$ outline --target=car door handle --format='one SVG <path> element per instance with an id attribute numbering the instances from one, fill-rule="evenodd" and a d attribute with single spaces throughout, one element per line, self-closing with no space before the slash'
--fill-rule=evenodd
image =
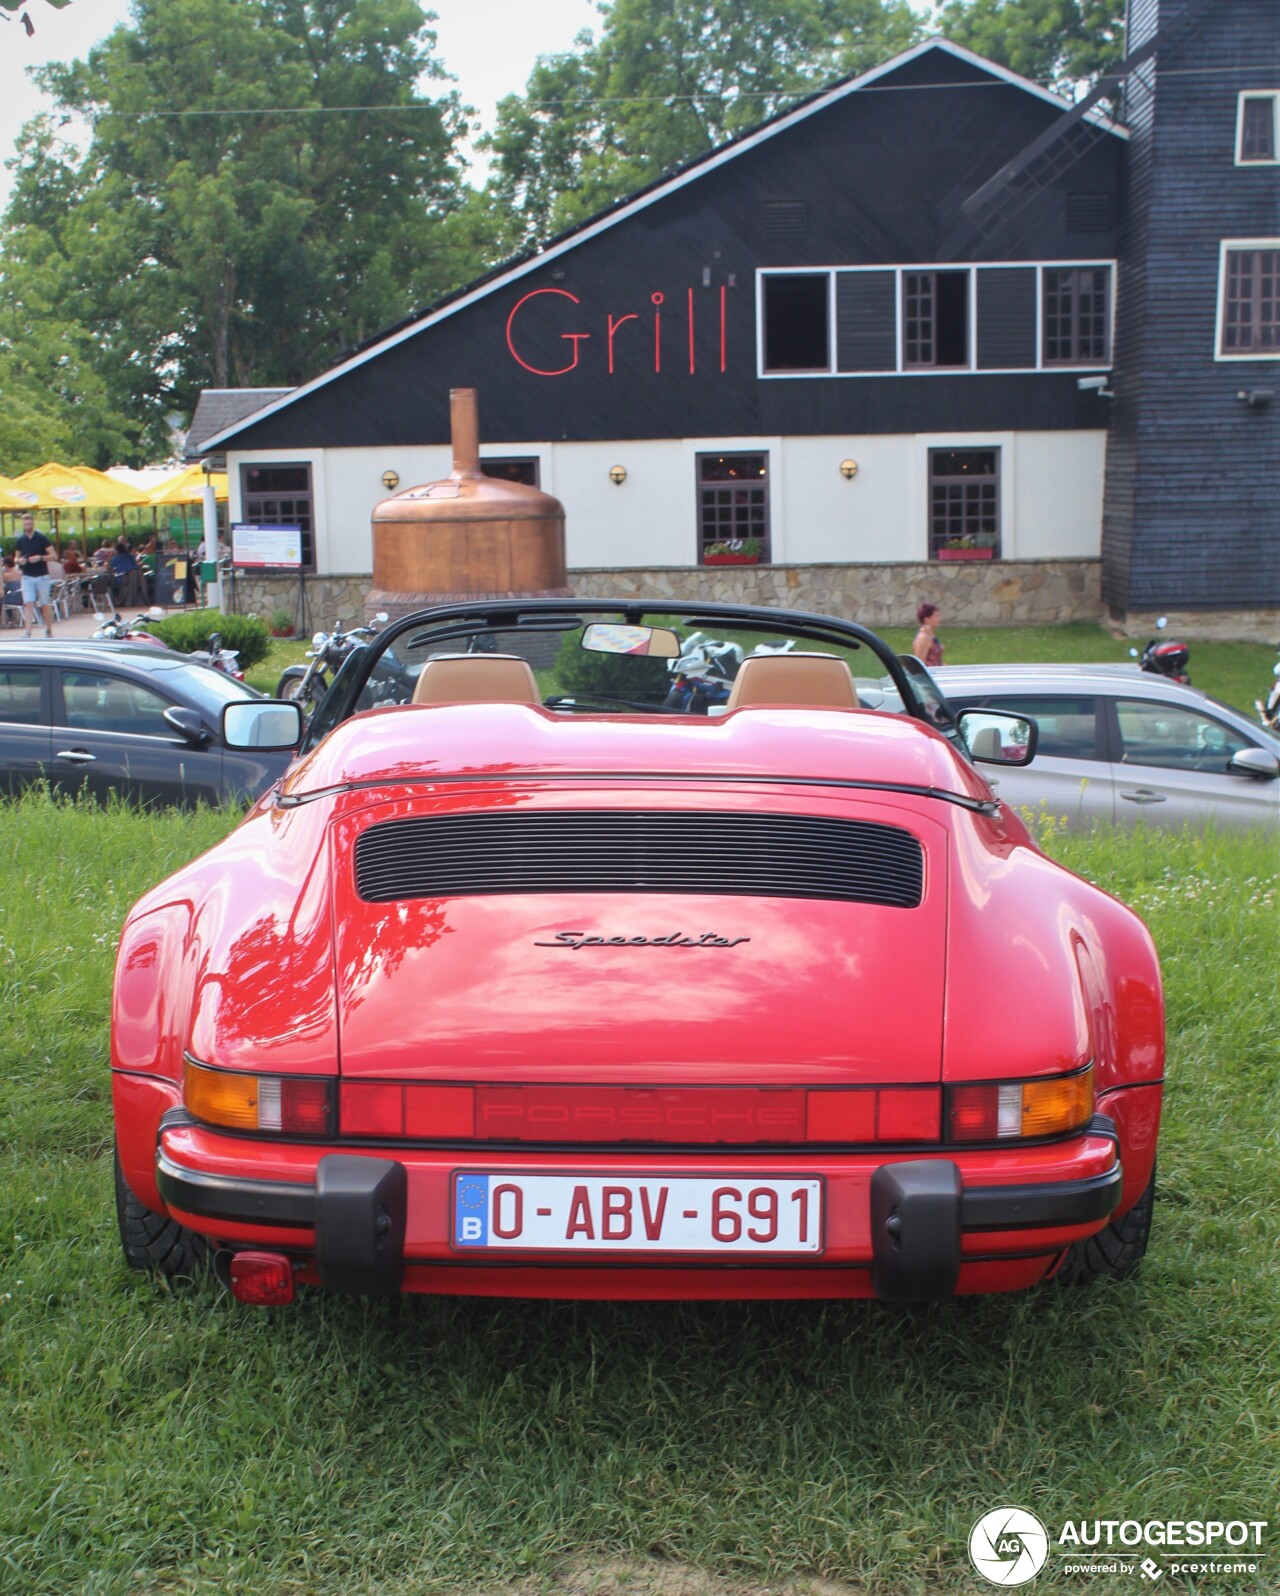
<path id="1" fill-rule="evenodd" d="M 1151 789 L 1140 788 L 1132 790 L 1120 792 L 1120 796 L 1125 800 L 1141 804 L 1152 804 L 1166 801 L 1166 796 Z"/>
<path id="2" fill-rule="evenodd" d="M 84 750 L 75 749 L 58 751 L 54 758 L 78 764 L 96 762 L 96 756 Z"/>

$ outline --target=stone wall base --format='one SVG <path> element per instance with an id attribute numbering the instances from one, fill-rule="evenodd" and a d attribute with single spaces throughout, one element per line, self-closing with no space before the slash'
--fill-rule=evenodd
<path id="1" fill-rule="evenodd" d="M 969 561 L 883 564 L 755 565 L 699 567 L 576 568 L 568 572 L 571 591 L 583 597 L 657 600 L 718 601 L 782 606 L 855 619 L 872 626 L 915 626 L 915 610 L 922 600 L 940 605 L 944 627 L 1092 622 L 1109 626 L 1117 636 L 1153 635 L 1155 616 L 1108 612 L 1102 603 L 1100 560 L 1077 559 L 1033 561 Z M 310 629 L 363 624 L 377 608 L 370 573 L 350 573 L 307 577 Z M 1186 612 L 1168 615 L 1171 636 L 1280 642 L 1280 611 Z M 268 618 L 278 609 L 298 614 L 297 579 L 243 576 L 235 584 L 234 609 Z M 453 601 L 458 595 L 440 595 L 437 602 Z"/>
<path id="2" fill-rule="evenodd" d="M 1207 641 L 1242 641 L 1263 643 L 1280 646 L 1280 610 L 1272 609 L 1251 611 L 1167 611 L 1166 637 Z M 1156 635 L 1157 614 L 1153 612 L 1125 612 L 1113 608 L 1107 612 L 1104 623 L 1116 637 L 1144 637 Z"/>
<path id="3" fill-rule="evenodd" d="M 569 580 L 578 595 L 708 600 L 783 606 L 855 619 L 869 626 L 916 626 L 916 607 L 925 600 L 939 605 L 944 626 L 1036 624 L 1102 620 L 1100 561 L 1080 559 L 1053 561 L 967 561 L 887 564 L 739 565 L 695 568 L 605 569 L 570 569 Z"/>

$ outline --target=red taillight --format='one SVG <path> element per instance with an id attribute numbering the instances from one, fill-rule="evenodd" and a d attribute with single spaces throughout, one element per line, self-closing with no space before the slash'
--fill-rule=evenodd
<path id="1" fill-rule="evenodd" d="M 1093 1114 L 1094 1098 L 1093 1070 L 1091 1066 L 1065 1075 L 1038 1077 L 1026 1080 L 964 1085 L 951 1088 L 948 1093 L 947 1134 L 951 1142 L 967 1142 L 1034 1137 L 1061 1134 L 1082 1128 Z"/>
<path id="2" fill-rule="evenodd" d="M 256 1075 L 239 1071 L 215 1070 L 188 1060 L 184 1075 L 184 1103 L 194 1117 L 207 1123 L 235 1129 L 322 1137 L 333 1133 L 333 1083 L 326 1078 Z"/>
<path id="3" fill-rule="evenodd" d="M 236 1254 L 231 1260 L 229 1273 L 232 1293 L 238 1301 L 253 1305 L 268 1306 L 284 1306 L 293 1302 L 295 1295 L 294 1273 L 291 1261 L 285 1255 L 256 1251 L 245 1251 Z"/>
<path id="4" fill-rule="evenodd" d="M 755 1144 L 854 1143 L 937 1141 L 941 1133 L 940 1091 L 936 1086 L 855 1088 L 532 1085 L 403 1085 L 387 1082 L 343 1082 L 340 1091 L 340 1123 L 342 1135 L 549 1143 Z"/>

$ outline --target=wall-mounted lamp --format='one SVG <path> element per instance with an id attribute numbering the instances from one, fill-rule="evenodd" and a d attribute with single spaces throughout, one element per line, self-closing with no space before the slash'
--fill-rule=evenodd
<path id="1" fill-rule="evenodd" d="M 1238 400 L 1253 408 L 1261 408 L 1270 403 L 1274 396 L 1274 390 L 1270 389 L 1240 390 L 1237 395 Z"/>
<path id="2" fill-rule="evenodd" d="M 626 479 L 628 474 L 626 468 L 621 465 L 614 465 L 609 470 L 608 474 L 611 481 L 616 485 L 621 485 Z"/>
<path id="3" fill-rule="evenodd" d="M 394 469 L 389 469 L 383 472 L 381 479 L 382 484 L 388 491 L 392 491 L 398 486 L 400 479 L 399 475 Z"/>
<path id="4" fill-rule="evenodd" d="M 857 462 L 852 459 L 845 459 L 841 461 L 839 468 L 841 475 L 847 480 L 852 480 L 858 473 L 859 467 Z"/>

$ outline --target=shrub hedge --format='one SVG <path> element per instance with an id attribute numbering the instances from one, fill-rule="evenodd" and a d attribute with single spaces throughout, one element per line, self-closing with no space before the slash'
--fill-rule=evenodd
<path id="1" fill-rule="evenodd" d="M 224 614 L 216 610 L 205 609 L 176 614 L 148 626 L 152 634 L 179 651 L 188 653 L 207 648 L 210 635 L 215 632 L 219 633 L 224 647 L 234 649 L 239 653 L 240 668 L 247 671 L 266 658 L 271 646 L 269 630 L 259 618 Z"/>

